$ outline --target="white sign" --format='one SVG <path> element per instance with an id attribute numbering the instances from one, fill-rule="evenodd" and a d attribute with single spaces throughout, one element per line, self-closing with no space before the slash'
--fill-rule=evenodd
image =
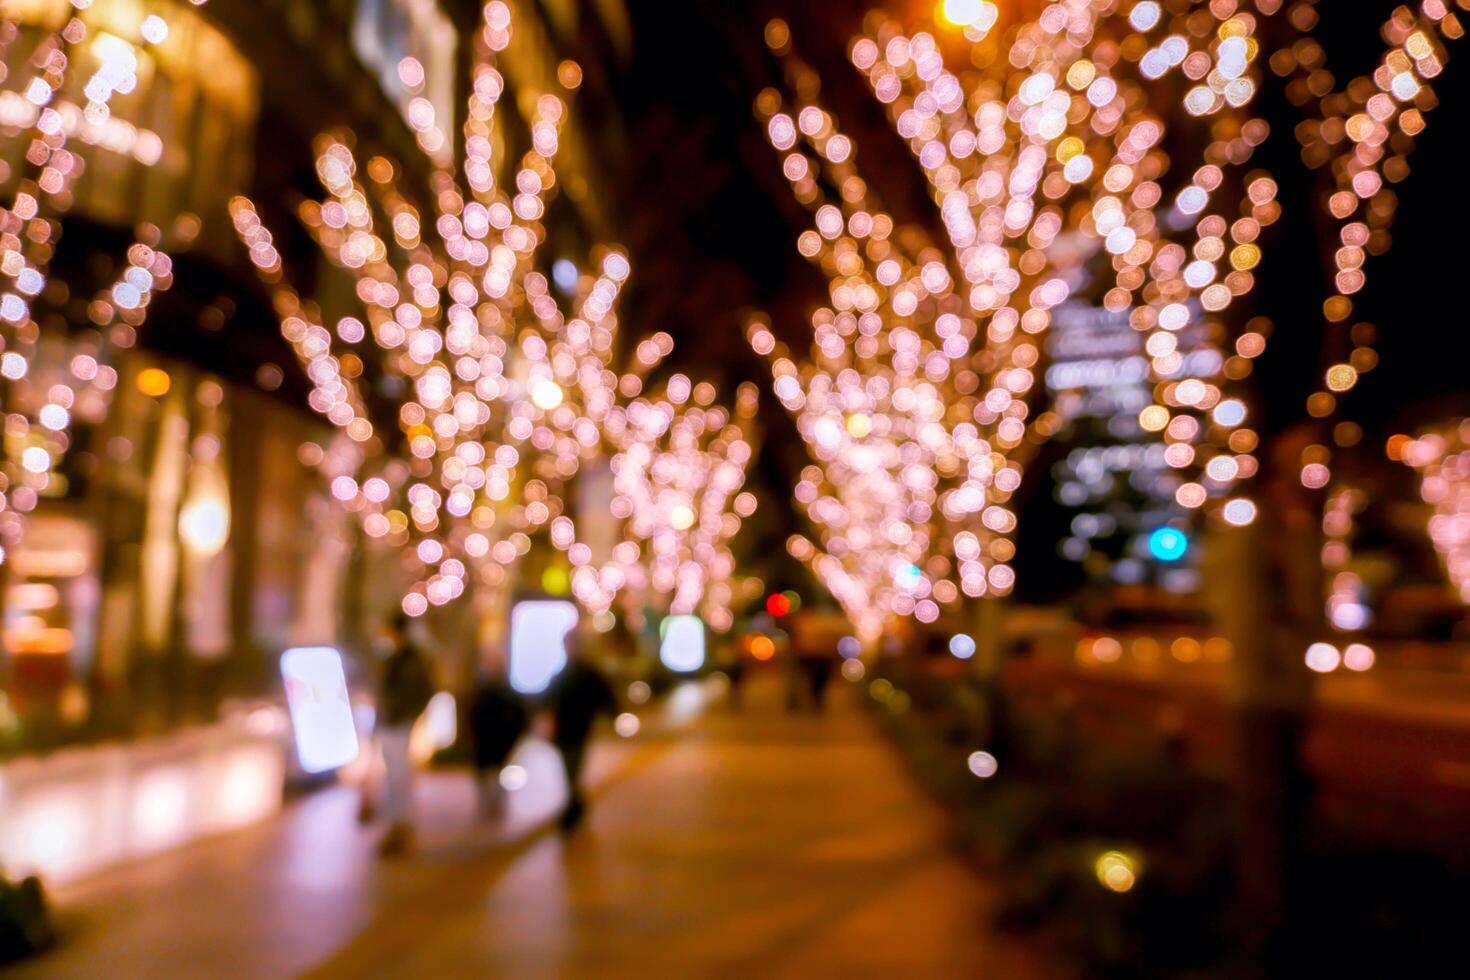
<path id="1" fill-rule="evenodd" d="M 545 691 L 551 681 L 566 666 L 565 636 L 576 626 L 579 616 L 577 606 L 572 602 L 564 600 L 527 600 L 516 604 L 511 612 L 509 678 L 511 686 L 522 694 L 537 694 Z"/>
<path id="2" fill-rule="evenodd" d="M 686 673 L 699 670 L 705 663 L 705 633 L 703 621 L 695 615 L 673 615 L 665 618 L 662 625 L 662 641 L 660 649 L 660 658 L 665 667 L 672 671 Z"/>
<path id="3" fill-rule="evenodd" d="M 341 658 L 337 650 L 330 647 L 299 647 L 288 649 L 282 654 L 280 667 L 286 690 L 298 756 L 302 769 L 310 774 L 335 770 L 355 760 L 359 752 L 358 738 Z"/>

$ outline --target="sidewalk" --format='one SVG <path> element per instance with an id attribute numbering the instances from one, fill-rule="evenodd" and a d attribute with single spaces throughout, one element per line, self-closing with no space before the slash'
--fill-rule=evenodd
<path id="1" fill-rule="evenodd" d="M 508 977 L 729 976 L 988 976 L 1009 978 L 1042 975 L 1038 958 L 983 928 L 990 891 L 943 843 L 943 815 L 914 789 L 895 756 L 854 706 L 839 702 L 825 718 L 780 713 L 775 689 L 757 684 L 744 711 L 676 703 L 632 740 L 604 738 L 591 758 L 595 800 L 585 825 L 568 840 L 545 827 L 563 792 L 553 749 L 528 743 L 520 760 L 532 776 L 501 831 L 474 824 L 470 782 L 462 774 L 436 774 L 420 784 L 421 852 L 387 864 L 373 857 L 374 835 L 354 824 L 355 793 L 336 787 L 301 800 L 270 824 L 69 887 L 57 896 L 67 934 L 63 947 L 17 972 L 18 976 L 283 976 L 504 976 Z"/>

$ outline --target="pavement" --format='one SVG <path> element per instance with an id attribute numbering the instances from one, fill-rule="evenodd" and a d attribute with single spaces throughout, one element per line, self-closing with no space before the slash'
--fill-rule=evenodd
<path id="1" fill-rule="evenodd" d="M 499 824 L 478 819 L 467 773 L 426 773 L 414 788 L 420 847 L 411 856 L 385 861 L 375 855 L 376 829 L 356 824 L 357 791 L 337 785 L 302 796 L 269 822 L 65 886 L 54 895 L 63 939 L 55 951 L 15 969 L 16 977 L 836 977 L 1030 977 L 1066 975 L 1045 954 L 985 928 L 995 888 L 947 849 L 945 814 L 916 790 L 897 757 L 855 703 L 859 690 L 842 683 L 826 713 L 786 713 L 775 677 L 756 678 L 737 709 L 712 685 L 691 685 L 648 709 L 639 733 L 627 739 L 604 733 L 588 759 L 593 801 L 585 824 L 566 836 L 553 827 L 565 791 L 554 749 L 527 739 L 514 760 L 529 776 Z"/>

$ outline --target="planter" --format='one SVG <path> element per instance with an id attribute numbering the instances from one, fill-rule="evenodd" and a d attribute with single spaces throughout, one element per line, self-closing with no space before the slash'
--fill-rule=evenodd
<path id="1" fill-rule="evenodd" d="M 39 875 L 49 883 L 72 880 L 124 861 L 155 854 L 205 836 L 245 826 L 277 811 L 281 804 L 285 764 L 285 749 L 276 734 L 253 732 L 248 717 L 150 739 L 64 750 L 42 756 L 17 758 L 0 765 L 0 869 L 10 876 Z"/>

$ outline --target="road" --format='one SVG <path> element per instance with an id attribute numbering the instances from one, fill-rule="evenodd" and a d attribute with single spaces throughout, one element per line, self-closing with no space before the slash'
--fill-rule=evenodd
<path id="1" fill-rule="evenodd" d="M 65 939 L 57 950 L 17 971 L 17 976 L 624 977 L 1057 976 L 1061 970 L 1015 940 L 993 935 L 983 925 L 994 888 L 947 850 L 944 814 L 917 793 L 897 757 L 852 702 L 856 690 L 844 687 L 825 716 L 784 714 L 773 682 L 757 682 L 739 711 L 693 687 L 667 700 L 632 739 L 603 738 L 589 761 L 595 799 L 586 824 L 567 838 L 548 826 L 563 791 L 554 753 L 542 743 L 525 743 L 519 760 L 531 775 L 503 827 L 476 822 L 470 784 L 463 773 L 433 773 L 416 787 L 422 846 L 414 856 L 387 862 L 375 858 L 373 831 L 356 825 L 354 791 L 340 786 L 309 794 L 265 824 L 69 886 L 56 894 Z"/>

